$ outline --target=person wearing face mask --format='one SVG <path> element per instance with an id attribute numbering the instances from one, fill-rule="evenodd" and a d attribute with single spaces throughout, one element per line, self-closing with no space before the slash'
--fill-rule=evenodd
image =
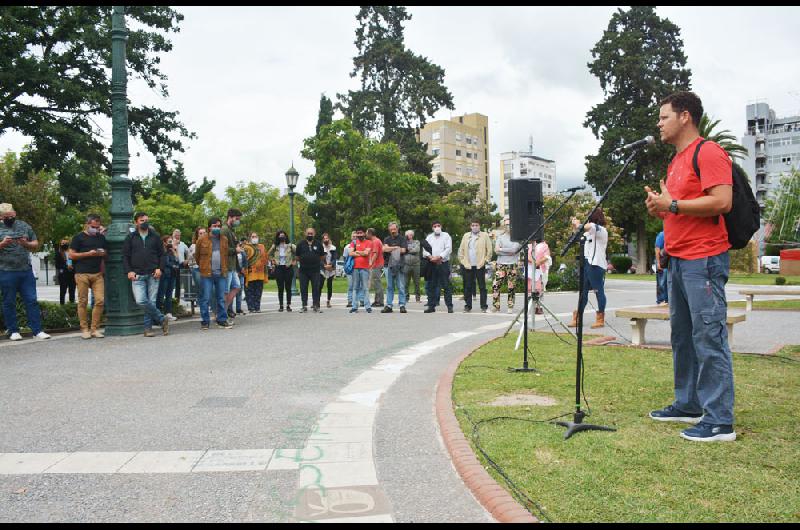
<path id="1" fill-rule="evenodd" d="M 403 270 L 403 257 L 407 250 L 407 241 L 405 237 L 399 233 L 399 226 L 395 221 L 388 224 L 388 228 L 390 235 L 384 239 L 383 244 L 384 260 L 387 266 L 387 304 L 381 313 L 392 313 L 395 286 L 398 291 L 398 298 L 401 313 L 407 313 L 406 306 L 406 283 L 405 274 Z"/>
<path id="2" fill-rule="evenodd" d="M 73 260 L 75 272 L 75 279 L 78 290 L 78 301 L 77 310 L 83 339 L 98 338 L 103 338 L 103 333 L 98 329 L 102 316 L 104 305 L 104 284 L 103 263 L 107 254 L 107 245 L 105 236 L 99 233 L 101 217 L 95 214 L 91 214 L 87 216 L 84 230 L 73 237 L 70 246 L 69 256 Z M 93 295 L 92 316 L 91 327 L 89 326 L 87 310 L 88 298 L 90 288 Z"/>
<path id="3" fill-rule="evenodd" d="M 296 262 L 296 246 L 290 242 L 287 233 L 283 230 L 278 230 L 275 237 L 274 242 L 268 251 L 269 259 L 272 265 L 278 289 L 279 307 L 279 312 L 284 311 L 284 292 L 286 296 L 286 311 L 291 313 L 292 284 L 294 277 L 294 269 Z"/>
<path id="4" fill-rule="evenodd" d="M 73 262 L 69 255 L 69 250 L 70 240 L 64 238 L 55 253 L 55 264 L 60 291 L 60 304 L 64 306 L 66 299 L 68 293 L 70 302 L 75 302 L 75 294 L 76 288 Z"/>
<path id="5" fill-rule="evenodd" d="M 486 263 L 492 258 L 492 243 L 488 233 L 480 231 L 479 219 L 471 220 L 470 231 L 463 235 L 458 252 L 458 257 L 463 269 L 463 278 L 465 302 L 464 312 L 471 312 L 474 295 L 476 291 L 475 286 L 476 280 L 480 291 L 480 298 L 481 310 L 485 313 L 488 309 L 486 283 Z"/>
<path id="6" fill-rule="evenodd" d="M 410 295 L 410 290 L 412 279 L 415 287 L 415 297 L 418 304 L 421 300 L 420 293 L 420 258 L 421 248 L 420 241 L 414 238 L 414 230 L 407 230 L 405 233 L 407 249 L 404 258 L 403 266 L 406 279 L 406 293 L 407 299 Z"/>
<path id="7" fill-rule="evenodd" d="M 164 246 L 164 252 L 161 262 L 161 267 L 162 275 L 159 282 L 156 305 L 165 315 L 168 320 L 173 321 L 178 319 L 172 315 L 173 296 L 174 288 L 178 271 L 178 260 L 171 236 L 164 236 L 161 238 Z"/>
<path id="8" fill-rule="evenodd" d="M 0 255 L 0 293 L 2 293 L 4 322 L 11 340 L 16 341 L 21 340 L 16 311 L 16 295 L 20 294 L 26 309 L 28 325 L 37 339 L 47 339 L 51 337 L 43 331 L 41 325 L 41 312 L 37 301 L 36 282 L 30 262 L 30 253 L 38 248 L 39 242 L 31 226 L 18 218 L 12 204 L 3 202 L 0 206 Z"/>
<path id="9" fill-rule="evenodd" d="M 266 250 L 259 237 L 256 232 L 252 232 L 249 237 L 249 241 L 244 248 L 247 259 L 247 267 L 245 270 L 245 290 L 248 312 L 255 313 L 261 313 L 260 308 L 264 282 L 268 279 L 266 270 L 267 260 Z"/>
<path id="10" fill-rule="evenodd" d="M 196 244 L 200 237 L 207 234 L 206 228 L 202 227 L 197 227 L 194 231 L 192 239 L 192 243 L 189 247 L 187 255 L 187 265 L 191 271 L 195 294 L 199 302 L 199 295 L 201 284 L 201 277 L 198 265 L 196 259 Z"/>
<path id="11" fill-rule="evenodd" d="M 450 263 L 449 258 L 452 252 L 452 240 L 450 235 L 442 230 L 441 222 L 436 221 L 432 223 L 433 232 L 427 236 L 426 241 L 431 245 L 431 251 L 423 250 L 423 256 L 429 256 L 429 265 L 430 287 L 428 305 L 424 312 L 429 313 L 434 312 L 439 303 L 441 289 L 445 289 L 445 303 L 449 313 L 453 313 L 452 290 L 450 279 Z"/>
<path id="12" fill-rule="evenodd" d="M 164 335 L 168 335 L 169 329 L 169 319 L 164 316 L 156 306 L 157 297 L 160 280 L 162 274 L 161 263 L 164 252 L 164 246 L 158 233 L 150 227 L 148 214 L 138 211 L 134 216 L 135 229 L 127 235 L 122 247 L 122 257 L 123 269 L 132 284 L 132 290 L 137 305 L 141 306 L 144 312 L 144 337 L 154 337 L 152 326 L 154 322 L 161 327 Z"/>
<path id="13" fill-rule="evenodd" d="M 364 305 L 367 313 L 373 312 L 369 303 L 367 284 L 369 280 L 370 264 L 370 254 L 373 252 L 374 246 L 371 241 L 366 240 L 365 235 L 365 231 L 363 227 L 358 227 L 355 232 L 356 239 L 349 246 L 350 248 L 349 253 L 355 257 L 353 274 L 354 288 L 354 297 L 350 313 L 357 313 L 360 303 Z"/>
<path id="14" fill-rule="evenodd" d="M 201 331 L 209 330 L 210 320 L 209 304 L 213 296 L 217 325 L 225 330 L 233 327 L 228 318 L 225 300 L 225 290 L 227 283 L 228 262 L 227 258 L 228 244 L 228 238 L 221 236 L 221 227 L 222 223 L 219 217 L 211 217 L 208 222 L 208 232 L 200 236 L 196 241 L 195 259 L 199 268 L 201 279 L 200 297 Z"/>
<path id="15" fill-rule="evenodd" d="M 315 240 L 315 229 L 310 227 L 305 230 L 306 235 L 305 240 L 300 242 L 297 246 L 296 251 L 299 264 L 299 278 L 302 306 L 301 312 L 307 312 L 308 290 L 309 281 L 312 289 L 312 307 L 315 313 L 321 312 L 320 305 L 322 277 L 320 273 L 322 264 L 325 254 L 322 244 Z"/>
<path id="16" fill-rule="evenodd" d="M 226 307 L 230 307 L 237 294 L 241 288 L 237 266 L 238 261 L 237 248 L 239 239 L 235 232 L 235 228 L 239 226 L 241 222 L 242 212 L 235 208 L 230 208 L 227 213 L 227 218 L 221 229 L 221 235 L 228 239 L 228 252 L 227 285 L 225 299 Z M 231 321 L 234 319 L 235 315 L 230 313 L 229 317 Z"/>
<path id="17" fill-rule="evenodd" d="M 518 273 L 518 256 L 522 246 L 518 242 L 513 242 L 510 237 L 510 225 L 509 218 L 507 215 L 503 220 L 505 231 L 496 238 L 495 249 L 497 255 L 495 275 L 492 286 L 493 306 L 493 312 L 498 312 L 500 309 L 500 290 L 503 283 L 506 283 L 508 291 L 508 313 L 512 313 L 514 308 L 515 300 L 515 289 Z"/>
<path id="18" fill-rule="evenodd" d="M 322 243 L 325 254 L 324 263 L 321 273 L 322 277 L 321 281 L 327 284 L 327 307 L 331 309 L 332 288 L 334 279 L 336 272 L 336 262 L 338 258 L 337 248 L 333 244 L 328 233 L 323 233 Z"/>
<path id="19" fill-rule="evenodd" d="M 370 256 L 370 276 L 369 280 L 370 288 L 374 294 L 374 300 L 371 307 L 376 308 L 380 308 L 384 307 L 384 291 L 382 281 L 382 276 L 385 260 L 384 262 L 383 244 L 374 228 L 368 228 L 366 234 L 366 239 L 371 242 L 373 246 L 373 250 Z"/>
<path id="20" fill-rule="evenodd" d="M 354 286 L 354 275 L 351 271 L 348 275 L 346 272 L 348 288 L 347 293 L 347 303 L 346 307 L 348 308 L 352 307 L 353 300 Z M 345 245 L 342 256 L 346 263 L 348 258 L 351 256 L 351 252 L 353 245 L 356 241 L 356 232 L 352 230 L 350 239 L 352 243 Z"/>

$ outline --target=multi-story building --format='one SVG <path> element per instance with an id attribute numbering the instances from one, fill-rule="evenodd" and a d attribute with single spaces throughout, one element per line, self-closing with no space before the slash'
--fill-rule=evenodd
<path id="1" fill-rule="evenodd" d="M 556 162 L 533 155 L 532 144 L 529 152 L 520 152 L 514 151 L 501 154 L 501 178 L 500 197 L 498 203 L 499 213 L 504 216 L 508 210 L 509 205 L 508 192 L 508 180 L 518 178 L 534 178 L 542 180 L 542 189 L 544 194 L 551 194 L 556 193 Z"/>
<path id="2" fill-rule="evenodd" d="M 755 103 L 746 105 L 747 129 L 741 144 L 748 149 L 748 154 L 741 163 L 742 167 L 751 178 L 751 186 L 757 201 L 762 209 L 762 228 L 766 219 L 764 219 L 764 209 L 767 198 L 774 198 L 780 187 L 781 176 L 788 174 L 794 169 L 800 168 L 800 116 L 777 118 L 774 112 L 767 103 Z M 763 228 L 755 236 L 756 240 L 761 242 L 759 254 L 764 254 Z"/>
<path id="3" fill-rule="evenodd" d="M 432 161 L 432 179 L 439 173 L 450 183 L 463 182 L 480 185 L 479 197 L 489 201 L 489 170 L 488 117 L 477 112 L 444 120 L 439 120 L 428 123 L 419 132 L 419 141 L 427 145 L 427 153 L 436 156 Z"/>

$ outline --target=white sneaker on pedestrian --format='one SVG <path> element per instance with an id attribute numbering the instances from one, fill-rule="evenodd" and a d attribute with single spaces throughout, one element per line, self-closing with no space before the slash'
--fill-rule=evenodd
<path id="1" fill-rule="evenodd" d="M 176 321 L 177 319 L 177 317 L 174 317 L 171 313 L 167 313 L 166 316 L 170 321 Z"/>
<path id="2" fill-rule="evenodd" d="M 50 339 L 51 337 L 50 335 L 42 331 L 35 335 L 35 338 L 44 340 L 46 339 Z"/>
<path id="3" fill-rule="evenodd" d="M 17 332 L 18 333 L 12 333 L 10 336 L 10 340 L 13 341 L 18 341 L 22 340 L 22 336 Z"/>

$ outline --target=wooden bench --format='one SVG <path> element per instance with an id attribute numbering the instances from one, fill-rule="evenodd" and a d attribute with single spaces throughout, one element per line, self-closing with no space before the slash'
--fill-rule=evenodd
<path id="1" fill-rule="evenodd" d="M 748 289 L 740 290 L 739 293 L 746 296 L 746 312 L 752 311 L 753 307 L 753 300 L 755 295 L 764 296 L 762 295 L 795 296 L 800 296 L 800 289 L 787 289 Z"/>
<path id="2" fill-rule="evenodd" d="M 620 309 L 615 312 L 616 317 L 626 318 L 630 318 L 632 330 L 632 344 L 637 345 L 645 345 L 645 330 L 648 319 L 661 320 L 670 320 L 669 307 L 660 306 L 649 307 L 632 309 Z M 745 321 L 746 317 L 745 314 L 731 315 L 729 314 L 726 319 L 728 335 L 728 343 L 733 345 L 733 328 L 734 324 Z"/>

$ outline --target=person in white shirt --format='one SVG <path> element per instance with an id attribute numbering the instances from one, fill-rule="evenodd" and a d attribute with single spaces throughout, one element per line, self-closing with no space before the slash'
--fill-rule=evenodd
<path id="1" fill-rule="evenodd" d="M 424 312 L 429 313 L 435 312 L 435 308 L 439 303 L 441 289 L 445 289 L 445 303 L 448 309 L 448 313 L 453 313 L 452 290 L 450 279 L 450 264 L 449 259 L 452 252 L 452 240 L 449 233 L 442 231 L 441 222 L 435 221 L 432 224 L 433 232 L 427 236 L 426 241 L 431 245 L 431 251 L 423 250 L 423 257 L 429 257 L 430 275 L 430 281 L 426 281 L 426 288 L 428 299 L 428 306 Z"/>
<path id="2" fill-rule="evenodd" d="M 174 247 L 179 266 L 178 273 L 175 279 L 175 298 L 179 300 L 180 304 L 181 296 L 181 286 L 180 269 L 187 268 L 189 256 L 189 247 L 184 242 L 180 240 L 181 235 L 181 231 L 177 228 L 173 230 L 172 236 L 173 246 Z"/>
<path id="3" fill-rule="evenodd" d="M 604 327 L 604 316 L 606 304 L 606 297 L 604 291 L 604 281 L 607 268 L 606 251 L 608 243 L 608 232 L 604 225 L 606 224 L 602 209 L 598 208 L 592 215 L 589 221 L 585 226 L 586 231 L 584 235 L 586 239 L 583 262 L 585 279 L 580 299 L 579 311 L 583 311 L 588 301 L 588 294 L 589 288 L 595 292 L 598 304 L 596 320 L 590 328 L 597 328 Z M 574 311 L 570 327 L 577 327 L 577 319 L 578 311 Z M 575 230 L 580 226 L 580 221 L 573 217 L 572 224 Z"/>

